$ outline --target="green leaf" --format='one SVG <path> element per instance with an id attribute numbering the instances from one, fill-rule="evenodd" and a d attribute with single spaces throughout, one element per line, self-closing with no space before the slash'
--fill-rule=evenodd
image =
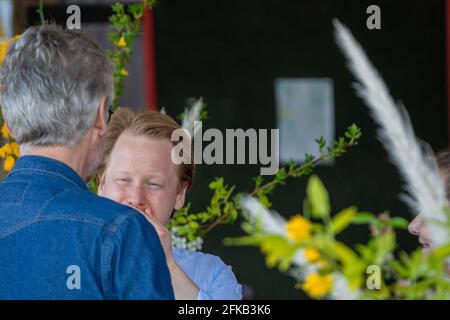
<path id="1" fill-rule="evenodd" d="M 262 176 L 256 176 L 258 177 L 254 177 L 253 179 L 255 183 L 255 187 L 258 187 L 262 185 L 263 181 L 264 181 Z"/>
<path id="2" fill-rule="evenodd" d="M 307 153 L 306 155 L 305 153 L 305 158 L 304 162 L 307 164 L 311 164 L 314 160 L 314 156 L 311 154 Z"/>
<path id="3" fill-rule="evenodd" d="M 285 168 L 281 168 L 277 171 L 276 176 L 276 178 L 274 178 L 278 181 L 282 181 L 285 180 L 287 176 Z"/>
<path id="4" fill-rule="evenodd" d="M 199 224 L 198 223 L 194 221 L 190 221 L 188 225 L 192 228 L 195 229 L 199 227 Z"/>
<path id="5" fill-rule="evenodd" d="M 395 249 L 396 245 L 395 238 L 395 234 L 392 232 L 388 232 L 380 235 L 376 238 L 377 250 L 374 263 L 378 264 L 382 264 L 386 258 L 388 254 L 389 254 Z"/>
<path id="6" fill-rule="evenodd" d="M 96 180 L 94 179 L 90 179 L 88 183 L 88 187 L 89 191 L 91 191 L 93 193 L 97 194 L 98 190 L 98 185 Z"/>
<path id="7" fill-rule="evenodd" d="M 212 190 L 218 189 L 222 187 L 223 187 L 223 178 L 218 178 L 217 180 L 217 178 L 209 184 L 209 188 Z"/>
<path id="8" fill-rule="evenodd" d="M 360 255 L 361 257 L 368 265 L 373 263 L 374 259 L 373 257 L 374 257 L 375 252 L 368 247 L 364 245 L 360 244 L 355 244 L 355 246 L 354 246 L 356 250 Z"/>
<path id="9" fill-rule="evenodd" d="M 261 236 L 243 236 L 245 237 L 232 238 L 228 237 L 224 238 L 223 242 L 225 246 L 259 246 L 261 242 Z"/>
<path id="10" fill-rule="evenodd" d="M 238 216 L 238 211 L 236 210 L 232 210 L 229 217 L 229 222 L 233 222 L 236 221 L 236 220 Z"/>
<path id="11" fill-rule="evenodd" d="M 123 11 L 123 4 L 118 2 L 112 5 L 112 9 L 114 13 L 122 13 Z"/>
<path id="12" fill-rule="evenodd" d="M 445 265 L 446 265 L 446 261 L 450 256 L 450 244 L 447 244 L 434 249 L 430 252 L 429 256 L 429 260 L 430 264 L 435 270 L 442 271 Z"/>
<path id="13" fill-rule="evenodd" d="M 333 234 L 337 234 L 344 230 L 351 223 L 353 218 L 357 213 L 357 211 L 355 207 L 351 207 L 343 210 L 334 216 L 331 222 L 331 230 Z"/>
<path id="14" fill-rule="evenodd" d="M 291 264 L 292 259 L 295 253 L 298 249 L 298 245 L 294 245 L 282 236 L 274 235 L 270 235 L 263 238 L 260 246 L 261 250 L 266 256 L 266 263 L 269 268 L 272 268 L 278 265 L 280 271 L 285 272 L 287 271 Z"/>
<path id="15" fill-rule="evenodd" d="M 391 219 L 386 223 L 390 226 L 396 229 L 407 229 L 409 224 L 409 222 L 405 219 L 400 217 L 396 217 Z"/>
<path id="16" fill-rule="evenodd" d="M 252 234 L 256 233 L 256 227 L 251 223 L 245 221 L 241 223 L 241 226 L 242 230 L 248 234 Z"/>
<path id="17" fill-rule="evenodd" d="M 328 193 L 323 184 L 321 180 L 315 174 L 309 178 L 306 191 L 311 210 L 311 216 L 318 218 L 323 218 L 329 216 L 330 212 L 330 206 Z"/>
<path id="18" fill-rule="evenodd" d="M 372 224 L 376 222 L 377 220 L 377 219 L 373 213 L 367 212 L 359 212 L 353 217 L 351 223 L 356 224 Z"/>
<path id="19" fill-rule="evenodd" d="M 351 288 L 356 289 L 360 287 L 363 281 L 363 273 L 365 269 L 365 264 L 358 256 L 355 252 L 344 244 L 337 241 L 333 243 L 333 249 L 334 253 L 342 263 L 343 273 L 346 277 Z"/>
<path id="20" fill-rule="evenodd" d="M 326 144 L 326 141 L 322 135 L 320 138 L 315 140 L 315 142 L 319 145 L 319 149 L 321 150 L 325 148 Z"/>
<path id="21" fill-rule="evenodd" d="M 262 194 L 259 194 L 258 197 L 258 199 L 264 207 L 269 208 L 271 207 L 271 203 L 266 195 Z"/>
<path id="22" fill-rule="evenodd" d="M 344 135 L 348 138 L 351 139 L 355 140 L 360 138 L 362 134 L 361 129 L 355 124 L 351 124 L 347 129 L 347 130 Z"/>
<path id="23" fill-rule="evenodd" d="M 187 219 L 184 217 L 181 216 L 176 218 L 176 223 L 179 224 L 185 224 L 187 223 Z"/>

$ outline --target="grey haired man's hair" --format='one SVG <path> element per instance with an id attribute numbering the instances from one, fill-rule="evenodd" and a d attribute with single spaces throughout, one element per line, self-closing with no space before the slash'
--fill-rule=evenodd
<path id="1" fill-rule="evenodd" d="M 3 109 L 3 113 L 12 134 L 17 143 L 39 146 L 64 145 L 72 146 L 80 142 L 82 138 L 93 124 L 98 111 L 98 106 L 103 95 L 110 102 L 114 99 L 113 66 L 104 53 L 96 44 L 77 31 L 63 30 L 59 27 L 51 25 L 29 27 L 17 41 L 10 46 L 3 64 L 0 67 L 0 103 Z"/>

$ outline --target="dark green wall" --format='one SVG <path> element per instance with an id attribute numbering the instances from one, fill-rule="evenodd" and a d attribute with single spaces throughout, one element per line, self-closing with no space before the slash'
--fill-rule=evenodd
<path id="1" fill-rule="evenodd" d="M 334 43 L 331 21 L 334 16 L 349 27 L 367 51 L 369 56 L 386 81 L 394 97 L 403 101 L 410 115 L 418 136 L 427 141 L 437 150 L 447 146 L 446 74 L 444 1 L 400 1 L 264 0 L 192 0 L 160 0 L 155 11 L 157 64 L 159 105 L 166 107 L 170 114 L 177 115 L 182 111 L 188 97 L 205 97 L 210 117 L 204 126 L 219 128 L 276 128 L 273 80 L 278 77 L 328 77 L 333 79 L 335 91 L 336 136 L 340 134 L 354 121 L 362 128 L 364 135 L 359 145 L 330 167 L 321 167 L 316 170 L 330 191 L 334 211 L 356 204 L 360 209 L 378 212 L 388 209 L 394 214 L 410 218 L 410 213 L 398 199 L 401 188 L 398 173 L 390 163 L 381 145 L 375 138 L 375 126 L 361 100 L 354 95 L 351 85 L 353 80 L 345 66 L 345 61 Z M 255 248 L 236 248 L 224 247 L 221 242 L 223 237 L 242 234 L 237 222 L 234 227 L 226 226 L 218 228 L 206 238 L 205 251 L 220 255 L 225 262 L 232 265 L 239 280 L 253 287 L 255 298 L 287 299 L 305 297 L 293 288 L 295 281 L 275 270 L 267 270 L 262 256 Z M 205 208 L 209 199 L 208 182 L 216 176 L 224 176 L 227 182 L 238 186 L 238 190 L 250 190 L 251 184 L 250 177 L 258 174 L 259 166 L 199 166 L 197 180 L 189 197 L 195 210 Z M 280 187 L 274 197 L 274 207 L 285 216 L 299 212 L 304 194 L 305 179 Z M 369 31 L 366 27 L 366 7 L 374 3 L 381 7 L 382 30 Z M 361 228 L 351 233 L 343 233 L 342 238 L 346 241 L 364 241 L 368 230 Z M 409 250 L 417 245 L 415 238 L 402 231 L 399 243 L 402 248 Z"/>

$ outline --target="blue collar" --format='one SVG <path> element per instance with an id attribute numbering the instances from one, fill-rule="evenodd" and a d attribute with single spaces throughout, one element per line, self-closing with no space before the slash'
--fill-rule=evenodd
<path id="1" fill-rule="evenodd" d="M 79 186 L 83 189 L 87 189 L 87 185 L 78 174 L 70 167 L 64 163 L 60 161 L 50 158 L 42 156 L 26 155 L 18 158 L 12 170 L 8 175 L 9 176 L 14 175 L 20 172 L 26 171 L 28 172 L 32 171 L 44 173 L 46 172 L 52 175 L 58 176 L 71 182 Z"/>

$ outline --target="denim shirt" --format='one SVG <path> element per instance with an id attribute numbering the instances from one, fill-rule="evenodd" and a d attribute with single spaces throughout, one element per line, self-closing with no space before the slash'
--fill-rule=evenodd
<path id="1" fill-rule="evenodd" d="M 0 184 L 0 299 L 173 299 L 174 295 L 164 254 L 158 237 L 154 229 L 141 214 L 130 208 L 89 192 L 81 177 L 67 165 L 49 158 L 36 156 L 23 156 L 18 159 L 14 168 Z"/>
<path id="2" fill-rule="evenodd" d="M 242 300 L 242 289 L 230 267 L 225 264 L 219 257 L 210 254 L 199 252 L 189 252 L 185 249 L 173 247 L 173 255 L 175 260 L 194 283 L 200 289 L 197 298 L 199 300 Z"/>

